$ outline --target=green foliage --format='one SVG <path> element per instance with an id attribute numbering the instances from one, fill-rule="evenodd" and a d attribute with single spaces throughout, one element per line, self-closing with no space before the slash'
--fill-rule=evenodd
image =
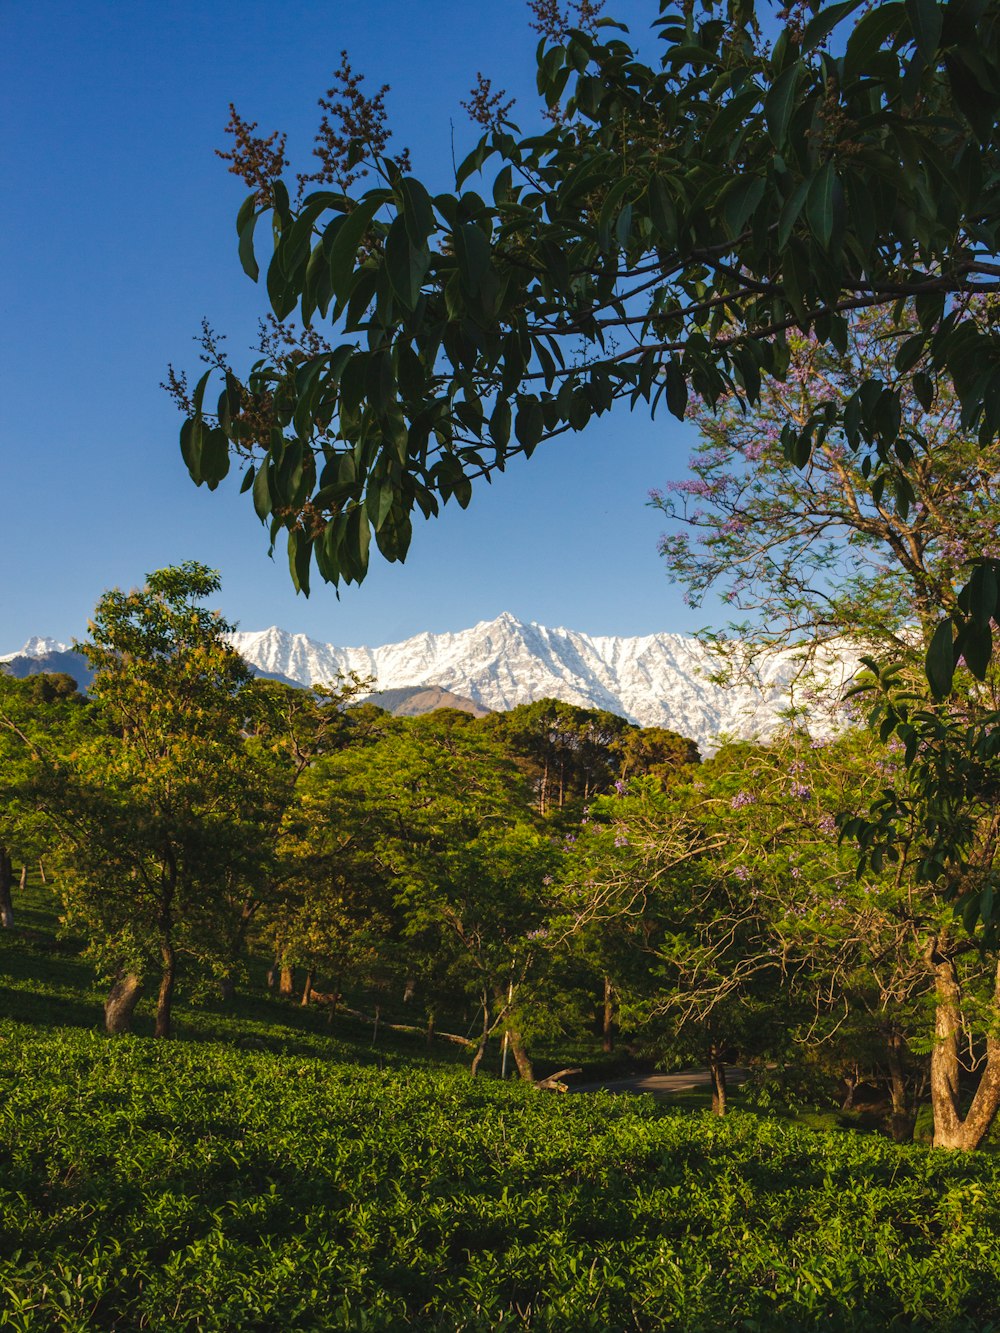
<path id="1" fill-rule="evenodd" d="M 1000 1299 L 1000 1271 L 993 1237 L 1000 1222 L 996 1159 L 940 1156 L 848 1134 L 824 1135 L 738 1115 L 726 1122 L 659 1109 L 650 1099 L 540 1096 L 529 1089 L 416 1070 L 403 1075 L 321 1060 L 190 1044 L 168 1046 L 64 1032 L 42 1036 L 6 1022 L 0 1026 L 0 1287 L 5 1327 L 289 1328 L 580 1329 L 885 1328 L 980 1330 Z"/>
<path id="2" fill-rule="evenodd" d="M 763 379 L 784 377 L 795 327 L 836 349 L 846 344 L 845 311 L 873 306 L 914 310 L 921 346 L 907 347 L 899 367 L 921 401 L 954 384 L 966 426 L 988 445 L 1000 429 L 995 333 L 970 317 L 964 297 L 996 288 L 997 232 L 995 130 L 1000 89 L 1000 26 L 989 3 L 881 5 L 859 16 L 859 4 L 818 4 L 810 19 L 791 9 L 775 42 L 762 39 L 753 4 L 680 6 L 661 0 L 653 23 L 659 58 L 643 60 L 622 26 L 606 19 L 542 41 L 538 51 L 537 88 L 552 119 L 527 137 L 501 115 L 457 170 L 454 192 L 431 192 L 410 174 L 407 160 L 387 155 L 384 124 L 356 129 L 340 177 L 363 165 L 378 182 L 360 197 L 321 189 L 294 203 L 277 173 L 243 172 L 254 189 L 239 218 L 241 261 L 254 277 L 253 228 L 266 215 L 275 241 L 265 283 L 276 319 L 330 320 L 332 340 L 306 341 L 291 356 L 267 355 L 242 379 L 220 361 L 225 384 L 214 414 L 205 406 L 206 375 L 185 403 L 182 447 L 193 479 L 215 486 L 235 455 L 253 460 L 255 504 L 273 534 L 288 530 L 293 577 L 305 589 L 311 558 L 328 581 L 363 579 L 371 533 L 386 560 L 406 558 L 414 508 L 429 517 L 452 497 L 467 505 L 474 481 L 622 401 L 683 415 L 691 391 L 713 406 L 726 393 L 755 404 Z M 782 431 L 782 447 L 797 464 L 840 422 L 872 477 L 896 492 L 901 508 L 915 497 L 899 469 L 901 387 L 870 377 L 843 406 L 830 398 Z M 485 174 L 483 194 L 467 187 L 476 172 Z"/>

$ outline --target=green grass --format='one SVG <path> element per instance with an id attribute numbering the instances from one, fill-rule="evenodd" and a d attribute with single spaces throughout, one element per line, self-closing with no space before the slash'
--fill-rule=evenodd
<path id="1" fill-rule="evenodd" d="M 236 1006 L 182 1004 L 178 1041 L 105 1037 L 99 1030 L 101 993 L 71 944 L 52 937 L 51 904 L 21 912 L 19 930 L 0 939 L 0 1233 L 0 1328 L 18 1330 L 467 1330 L 801 1330 L 1000 1330 L 1000 1156 L 933 1153 L 871 1135 L 827 1133 L 737 1110 L 723 1122 L 698 1109 L 706 1093 L 679 1094 L 668 1108 L 647 1096 L 545 1095 L 518 1084 L 476 1079 L 406 1038 L 372 1049 L 370 1030 L 265 997 L 244 996 Z"/>

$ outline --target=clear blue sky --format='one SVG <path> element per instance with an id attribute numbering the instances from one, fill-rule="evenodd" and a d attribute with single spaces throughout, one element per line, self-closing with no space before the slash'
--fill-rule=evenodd
<path id="1" fill-rule="evenodd" d="M 229 336 L 228 349 L 242 365 L 266 301 L 238 267 L 233 223 L 245 189 L 216 157 L 231 100 L 263 129 L 286 128 L 295 165 L 308 158 L 321 95 L 344 47 L 371 85 L 388 81 L 396 146 L 409 145 L 418 176 L 449 186 L 452 121 L 459 157 L 475 138 L 459 103 L 481 69 L 519 98 L 515 117 L 528 126 L 538 113 L 532 87 L 534 36 L 522 0 L 475 4 L 436 0 L 360 4 L 229 0 L 116 3 L 35 2 L 2 7 L 0 66 L 4 140 L 0 169 L 3 190 L 0 460 L 3 528 L 0 544 L 0 652 L 13 650 L 34 633 L 64 638 L 84 633 L 89 611 L 104 588 L 139 583 L 146 570 L 192 558 L 220 569 L 223 610 L 248 630 L 276 624 L 341 644 L 387 642 L 423 631 L 457 630 L 506 609 L 523 618 L 610 635 L 692 630 L 712 618 L 714 608 L 688 611 L 657 558 L 658 515 L 646 505 L 647 490 L 684 473 L 692 436 L 671 419 L 613 414 L 579 436 L 552 444 L 475 496 L 471 508 L 418 527 L 406 566 L 375 565 L 365 585 L 341 594 L 319 583 L 309 600 L 294 595 L 283 558 L 267 559 L 265 533 L 234 483 L 212 494 L 192 486 L 179 458 L 176 411 L 158 386 L 168 362 L 196 370 L 195 334 L 204 315 Z M 653 0 L 613 0 L 608 9 L 641 30 L 656 11 Z"/>

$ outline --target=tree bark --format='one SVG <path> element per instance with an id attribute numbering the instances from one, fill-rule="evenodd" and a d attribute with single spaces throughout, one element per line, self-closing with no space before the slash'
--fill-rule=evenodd
<path id="1" fill-rule="evenodd" d="M 490 1011 L 487 997 L 485 993 L 482 1000 L 483 1020 L 483 1030 L 472 1063 L 470 1072 L 472 1077 L 476 1077 L 486 1049 L 490 1030 Z"/>
<path id="2" fill-rule="evenodd" d="M 610 977 L 604 976 L 604 989 L 602 1035 L 602 1050 L 606 1053 L 611 1053 L 614 1048 L 614 991 Z"/>
<path id="3" fill-rule="evenodd" d="M 10 855 L 5 847 L 0 846 L 0 923 L 6 930 L 14 927 L 14 909 L 12 895 L 13 869 Z"/>
<path id="4" fill-rule="evenodd" d="M 726 1100 L 727 1089 L 726 1084 L 725 1065 L 719 1054 L 718 1049 L 713 1045 L 710 1050 L 709 1062 L 712 1088 L 712 1112 L 719 1117 L 724 1117 L 727 1109 Z"/>
<path id="5" fill-rule="evenodd" d="M 892 1110 L 890 1128 L 893 1139 L 898 1142 L 907 1142 L 913 1137 L 914 1119 L 906 1094 L 905 1058 L 907 1050 L 905 1039 L 898 1030 L 892 1028 L 887 1037 L 887 1060 L 890 1076 L 890 1094 Z"/>
<path id="6" fill-rule="evenodd" d="M 176 959 L 173 945 L 168 942 L 161 946 L 162 971 L 158 997 L 154 1036 L 158 1038 L 167 1038 L 171 1037 L 172 1004 L 176 975 Z"/>
<path id="7" fill-rule="evenodd" d="M 296 987 L 295 982 L 295 971 L 294 967 L 286 965 L 283 963 L 280 968 L 279 981 L 279 994 L 284 997 L 290 997 L 294 995 Z"/>
<path id="8" fill-rule="evenodd" d="M 137 974 L 121 972 L 117 977 L 104 1004 L 105 1028 L 109 1035 L 116 1035 L 129 1032 L 134 1012 L 143 990 L 143 981 Z"/>
<path id="9" fill-rule="evenodd" d="M 520 1078 L 524 1081 L 531 1083 L 535 1082 L 532 1062 L 528 1054 L 527 1048 L 519 1031 L 512 1027 L 507 1027 L 505 1031 L 508 1038 L 510 1049 L 513 1054 Z"/>
<path id="10" fill-rule="evenodd" d="M 219 991 L 220 999 L 225 1003 L 231 1002 L 235 995 L 236 989 L 236 984 L 234 975 L 232 970 L 228 970 L 219 980 Z"/>
<path id="11" fill-rule="evenodd" d="M 310 1002 L 313 990 L 313 985 L 315 978 L 315 974 L 312 968 L 307 971 L 302 993 L 301 1004 L 306 1007 Z"/>
<path id="12" fill-rule="evenodd" d="M 936 992 L 935 1043 L 931 1056 L 930 1088 L 934 1122 L 933 1146 L 951 1150 L 973 1151 L 980 1146 L 1000 1109 L 1000 1040 L 992 1036 L 987 1036 L 985 1062 L 973 1100 L 965 1117 L 961 1116 L 960 1093 L 960 1065 L 958 1047 L 961 1028 L 961 992 L 953 954 L 939 948 L 939 942 L 935 939 L 928 948 L 927 958 L 933 972 Z M 998 961 L 994 997 L 995 1008 L 1000 1008 L 1000 961 Z"/>

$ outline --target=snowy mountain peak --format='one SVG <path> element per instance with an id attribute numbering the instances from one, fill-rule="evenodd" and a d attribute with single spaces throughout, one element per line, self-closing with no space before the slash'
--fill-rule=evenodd
<path id="1" fill-rule="evenodd" d="M 276 628 L 233 634 L 233 644 L 256 667 L 308 684 L 326 682 L 351 672 L 373 680 L 373 689 L 384 691 L 430 685 L 464 697 L 497 712 L 546 697 L 614 712 L 646 726 L 665 726 L 695 739 L 708 753 L 723 735 L 749 737 L 772 732 L 791 702 L 808 702 L 815 730 L 830 730 L 829 708 L 820 698 L 838 698 L 857 666 L 852 657 L 828 654 L 809 693 L 800 681 L 801 657 L 793 650 L 770 653 L 759 662 L 755 683 L 723 687 L 711 679 L 719 664 L 702 642 L 680 634 L 662 633 L 638 637 L 592 636 L 572 630 L 522 622 L 508 611 L 465 630 L 438 634 L 422 633 L 402 642 L 375 647 L 339 647 Z"/>
<path id="2" fill-rule="evenodd" d="M 31 636 L 23 647 L 16 652 L 0 655 L 0 661 L 10 661 L 17 657 L 39 658 L 49 653 L 70 651 L 69 646 L 51 637 Z"/>

